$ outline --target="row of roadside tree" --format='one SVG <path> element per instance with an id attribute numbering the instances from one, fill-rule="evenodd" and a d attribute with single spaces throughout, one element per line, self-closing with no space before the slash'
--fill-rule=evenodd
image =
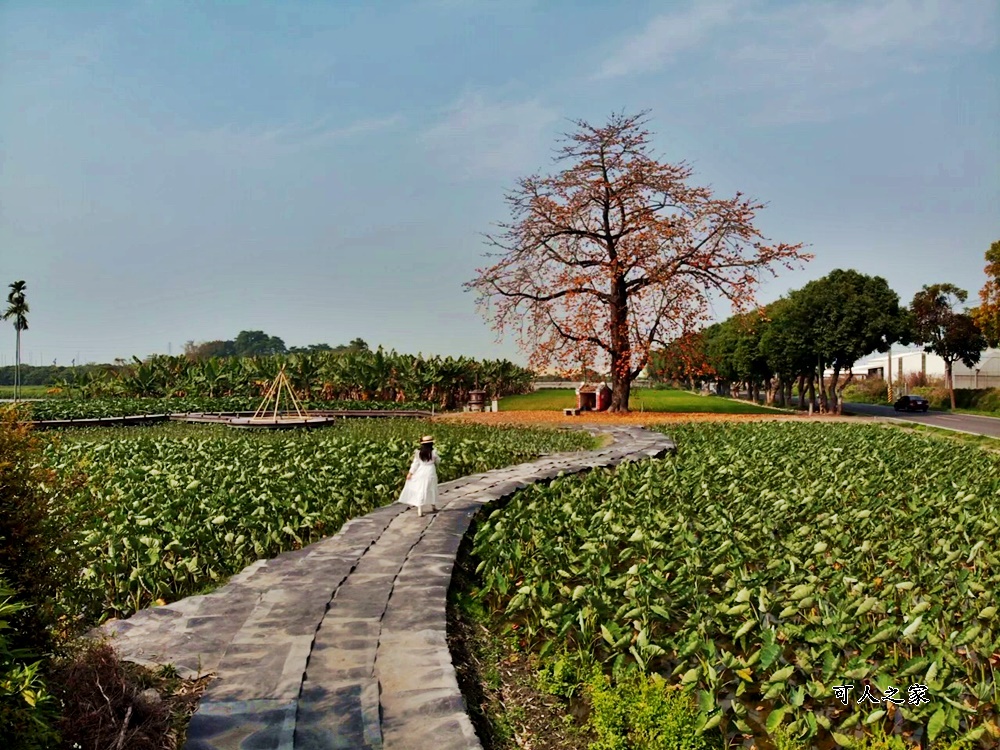
<path id="1" fill-rule="evenodd" d="M 918 344 L 943 358 L 953 409 L 955 405 L 951 369 L 957 360 L 974 367 L 989 342 L 973 315 L 961 307 L 968 293 L 950 284 L 931 284 L 916 293 L 908 308 L 900 303 L 899 297 L 882 277 L 838 269 L 770 304 L 674 339 L 667 347 L 652 352 L 649 373 L 656 380 L 682 382 L 693 388 L 699 383 L 714 382 L 719 393 L 730 394 L 735 388 L 775 406 L 790 406 L 795 393 L 799 409 L 840 412 L 843 389 L 853 380 L 852 365 L 870 352 L 886 352 L 895 344 Z"/>

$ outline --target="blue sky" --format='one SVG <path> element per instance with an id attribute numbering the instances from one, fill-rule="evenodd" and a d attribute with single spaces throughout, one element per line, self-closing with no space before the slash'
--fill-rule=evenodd
<path id="1" fill-rule="evenodd" d="M 611 112 L 649 109 L 658 151 L 666 161 L 690 161 L 697 181 L 727 196 L 739 190 L 769 203 L 758 223 L 774 241 L 807 243 L 816 260 L 767 284 L 759 296 L 764 302 L 840 266 L 884 276 L 906 303 L 923 284 L 949 281 L 976 293 L 983 282 L 983 253 L 1000 235 L 1000 6 L 993 0 L 871 0 L 867 2 L 616 2 L 429 0 L 413 2 L 56 2 L 0 1 L 0 283 L 25 278 L 32 312 L 23 345 L 25 362 L 101 361 L 180 349 L 185 341 L 233 337 L 241 329 L 262 329 L 294 345 L 363 339 L 401 351 L 524 359 L 510 339 L 499 345 L 462 286 L 484 262 L 481 234 L 507 217 L 503 196 L 519 176 L 551 170 L 551 149 L 573 119 L 602 122 Z M 0 363 L 12 362 L 13 328 L 0 328 Z"/>

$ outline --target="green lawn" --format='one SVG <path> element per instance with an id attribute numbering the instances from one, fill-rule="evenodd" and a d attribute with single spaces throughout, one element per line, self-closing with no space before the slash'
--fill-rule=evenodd
<path id="1" fill-rule="evenodd" d="M 984 435 L 977 435 L 911 422 L 905 423 L 893 423 L 894 428 L 930 436 L 978 446 L 987 449 L 996 451 L 1000 449 L 1000 438 Z"/>
<path id="2" fill-rule="evenodd" d="M 995 418 L 1000 417 L 1000 412 L 977 409 L 972 409 L 958 408 L 953 410 L 943 410 L 956 414 L 965 414 L 969 415 L 993 417 Z"/>
<path id="3" fill-rule="evenodd" d="M 763 407 L 744 401 L 715 396 L 702 396 L 684 391 L 652 389 L 632 389 L 629 405 L 632 411 L 641 411 L 687 413 L 728 413 L 743 414 L 774 413 L 773 409 Z M 500 411 L 531 410 L 551 410 L 555 411 L 575 406 L 576 398 L 574 389 L 543 389 L 529 394 L 504 397 L 499 401 Z"/>
<path id="4" fill-rule="evenodd" d="M 37 385 L 22 385 L 21 390 L 21 398 L 43 398 L 47 396 L 47 392 L 51 386 Z M 10 399 L 14 397 L 14 386 L 10 385 L 0 385 L 0 398 L 5 399 Z"/>

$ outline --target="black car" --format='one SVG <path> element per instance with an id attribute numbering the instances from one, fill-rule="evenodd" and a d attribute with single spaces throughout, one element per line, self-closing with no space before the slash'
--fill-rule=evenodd
<path id="1" fill-rule="evenodd" d="M 894 404 L 895 411 L 918 411 L 927 412 L 929 407 L 928 400 L 920 396 L 912 395 L 906 395 L 898 399 Z"/>

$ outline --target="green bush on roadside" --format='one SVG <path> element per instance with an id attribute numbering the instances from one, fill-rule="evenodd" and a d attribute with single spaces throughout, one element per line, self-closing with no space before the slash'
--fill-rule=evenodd
<path id="1" fill-rule="evenodd" d="M 610 679 L 596 670 L 586 688 L 593 707 L 591 724 L 599 739 L 590 745 L 590 750 L 705 750 L 711 747 L 707 736 L 699 732 L 700 716 L 690 696 L 678 688 L 668 686 L 662 678 L 656 675 L 648 677 L 637 674 L 624 675 L 613 686 Z"/>
<path id="2" fill-rule="evenodd" d="M 869 378 L 857 381 L 846 387 L 843 392 L 843 400 L 847 402 L 875 404 L 885 404 L 888 400 L 888 389 L 886 381 L 881 378 Z"/>
<path id="3" fill-rule="evenodd" d="M 13 647 L 8 639 L 10 618 L 27 608 L 13 599 L 13 592 L 4 581 L 0 578 L 0 746 L 10 750 L 42 750 L 58 740 L 58 736 L 51 726 L 55 716 L 55 700 L 47 690 L 41 675 L 42 663 L 32 652 L 26 649 Z"/>
<path id="4" fill-rule="evenodd" d="M 52 747 L 59 738 L 55 726 L 59 711 L 58 702 L 45 687 L 50 655 L 59 649 L 72 628 L 56 604 L 59 593 L 69 579 L 75 557 L 66 517 L 54 502 L 58 486 L 53 473 L 40 467 L 41 443 L 26 427 L 16 423 L 16 409 L 6 409 L 0 417 L 0 534 L 0 746 L 7 750 L 37 750 Z"/>
<path id="5" fill-rule="evenodd" d="M 989 389 L 978 396 L 975 400 L 973 408 L 985 411 L 993 411 L 1000 412 L 1000 389 Z"/>
<path id="6" fill-rule="evenodd" d="M 884 404 L 888 403 L 888 391 L 886 381 L 881 378 L 869 378 L 853 382 L 843 390 L 843 401 L 857 403 Z M 948 389 L 941 378 L 937 378 L 926 384 L 911 384 L 907 387 L 902 387 L 897 384 L 894 388 L 894 398 L 907 393 L 926 397 L 932 409 L 951 409 L 951 398 Z M 1000 389 L 959 389 L 955 391 L 957 408 L 1000 412 Z"/>
<path id="7" fill-rule="evenodd" d="M 973 409 L 983 411 L 1000 411 L 1000 389 L 963 389 L 955 389 L 956 407 L 960 409 Z M 928 399 L 931 408 L 942 409 L 951 409 L 951 398 L 948 389 L 942 381 L 932 385 L 911 388 L 911 393 L 921 395 Z"/>
<path id="8" fill-rule="evenodd" d="M 72 484 L 74 477 L 57 480 L 54 472 L 40 466 L 42 446 L 39 439 L 26 426 L 17 423 L 15 410 L 5 410 L 0 416 L 0 508 L 0 573 L 25 606 L 10 614 L 10 632 L 7 639 L 13 648 L 27 648 L 41 654 L 51 650 L 58 635 L 65 635 L 69 624 L 57 607 L 59 593 L 73 577 L 75 555 L 69 518 L 58 502 L 57 487 Z"/>

